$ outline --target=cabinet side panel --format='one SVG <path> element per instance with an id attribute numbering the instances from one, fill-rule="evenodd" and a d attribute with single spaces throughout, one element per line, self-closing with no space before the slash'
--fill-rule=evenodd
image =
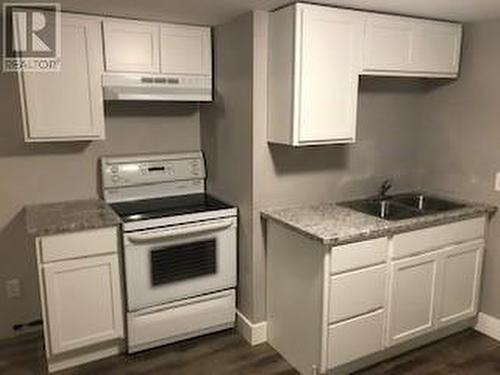
<path id="1" fill-rule="evenodd" d="M 324 265 L 326 251 L 320 244 L 296 233 L 276 223 L 268 222 L 267 243 L 268 265 L 267 273 L 268 333 L 269 342 L 288 361 L 303 374 L 308 374 L 312 372 L 313 366 L 320 370 L 323 321 L 324 317 L 323 311 Z"/>
<path id="2" fill-rule="evenodd" d="M 291 144 L 292 140 L 293 104 L 293 94 L 294 90 L 293 83 L 294 68 L 295 18 L 295 8 L 292 6 L 275 12 L 270 15 L 269 48 L 269 76 L 268 91 L 269 95 L 268 104 L 268 141 L 272 143 L 278 143 Z"/>

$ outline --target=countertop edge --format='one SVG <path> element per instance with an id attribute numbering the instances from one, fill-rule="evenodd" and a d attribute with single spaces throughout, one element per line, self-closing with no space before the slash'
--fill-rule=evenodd
<path id="1" fill-rule="evenodd" d="M 437 226 L 444 225 L 464 220 L 476 218 L 487 215 L 489 213 L 485 211 L 479 211 L 477 212 L 465 213 L 451 217 L 437 218 L 424 222 L 410 224 L 406 227 L 386 228 L 373 231 L 366 235 L 361 234 L 339 239 L 327 239 L 321 238 L 323 244 L 330 246 L 339 246 L 361 241 L 383 237 L 420 230 Z"/>
<path id="2" fill-rule="evenodd" d="M 37 237 L 41 237 L 107 228 L 119 227 L 122 223 L 121 219 L 107 203 L 100 199 L 85 199 L 79 200 L 28 205 L 23 208 L 25 227 L 26 232 L 28 236 Z M 63 213 L 73 212 L 70 218 L 64 218 Z"/>
<path id="3" fill-rule="evenodd" d="M 58 227 L 52 228 L 48 228 L 37 230 L 27 230 L 27 234 L 34 237 L 40 237 L 57 235 L 62 234 L 66 234 L 80 232 L 84 231 L 101 229 L 117 227 L 121 226 L 121 221 L 113 223 L 110 222 L 102 225 L 83 225 L 76 227 L 70 227 L 64 228 Z"/>
<path id="4" fill-rule="evenodd" d="M 268 213 L 262 212 L 261 213 L 261 217 L 266 220 L 270 220 L 275 222 L 276 223 L 282 225 L 303 235 L 313 240 L 319 241 L 323 243 L 324 245 L 324 239 L 321 237 L 309 232 L 308 231 L 303 229 L 298 226 L 293 225 L 288 222 L 274 216 Z"/>
<path id="5" fill-rule="evenodd" d="M 330 238 L 316 235 L 273 214 L 267 210 L 261 211 L 261 217 L 267 220 L 271 220 L 299 233 L 313 240 L 319 241 L 325 246 L 339 246 L 362 241 L 408 232 L 451 223 L 483 216 L 491 216 L 496 213 L 498 207 L 483 205 L 472 205 L 463 209 L 465 212 L 459 210 L 453 215 L 449 213 L 445 217 L 439 216 L 443 214 L 429 215 L 428 220 L 405 224 L 403 221 L 393 227 L 366 230 L 355 234 L 344 237 L 334 237 Z"/>

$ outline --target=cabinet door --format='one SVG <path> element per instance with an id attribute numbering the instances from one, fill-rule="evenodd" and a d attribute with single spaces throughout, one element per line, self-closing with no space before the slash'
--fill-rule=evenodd
<path id="1" fill-rule="evenodd" d="M 398 71 L 408 71 L 410 67 L 412 56 L 413 23 L 404 18 L 391 16 L 370 16 L 367 20 L 365 32 L 363 71 L 381 72 Z"/>
<path id="2" fill-rule="evenodd" d="M 297 79 L 294 90 L 298 90 L 299 104 L 298 116 L 296 119 L 295 144 L 347 143 L 355 141 L 356 119 L 359 75 L 361 66 L 363 20 L 359 14 L 351 11 L 327 8 L 313 5 L 303 5 L 299 10 L 299 35 L 298 48 L 300 52 L 295 72 Z"/>
<path id="3" fill-rule="evenodd" d="M 160 52 L 161 50 L 161 73 L 170 74 L 211 75 L 211 39 L 210 28 L 206 27 L 201 27 L 177 25 L 169 25 L 165 24 L 161 26 Z"/>
<path id="4" fill-rule="evenodd" d="M 123 337 L 123 329 L 122 304 L 119 274 L 118 259 L 116 255 L 109 255 L 45 264 L 43 269 L 48 326 L 48 331 L 50 351 L 52 355 L 117 338 Z"/>
<path id="5" fill-rule="evenodd" d="M 160 28 L 160 24 L 134 21 L 112 20 L 107 20 L 103 21 L 104 42 L 106 64 L 106 70 L 116 72 L 134 72 L 155 73 L 159 73 L 159 38 Z"/>
<path id="6" fill-rule="evenodd" d="M 415 33 L 413 47 L 413 53 L 412 70 L 423 72 L 457 74 L 459 69 L 459 64 L 461 44 L 461 25 L 441 22 L 428 22 L 422 21 L 415 24 Z"/>
<path id="7" fill-rule="evenodd" d="M 430 331 L 434 328 L 434 316 L 437 286 L 438 266 L 438 254 L 432 253 L 394 262 L 391 267 L 391 273 L 388 322 L 388 345 L 393 345 Z"/>
<path id="8" fill-rule="evenodd" d="M 438 302 L 438 324 L 443 325 L 450 324 L 460 320 L 472 317 L 477 313 L 479 291 L 481 276 L 483 250 L 483 241 L 477 241 L 472 243 L 455 246 L 443 251 L 442 256 L 440 291 Z"/>
<path id="9" fill-rule="evenodd" d="M 25 134 L 26 141 L 53 141 L 76 140 L 91 140 L 104 138 L 104 117 L 101 78 L 103 67 L 102 42 L 100 21 L 89 17 L 63 14 L 61 18 L 61 68 L 59 72 L 21 72 L 19 77 Z"/>

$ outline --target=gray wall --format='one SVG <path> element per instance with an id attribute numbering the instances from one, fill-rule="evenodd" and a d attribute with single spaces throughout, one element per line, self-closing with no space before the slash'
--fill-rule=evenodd
<path id="1" fill-rule="evenodd" d="M 264 224 L 260 217 L 260 211 L 264 208 L 332 201 L 340 201 L 374 194 L 384 178 L 394 178 L 396 190 L 414 189 L 418 186 L 415 171 L 417 159 L 417 145 L 415 141 L 420 123 L 421 103 L 423 89 L 421 81 L 409 79 L 363 78 L 360 83 L 357 124 L 359 137 L 354 145 L 322 146 L 299 148 L 268 144 L 266 135 L 267 119 L 267 72 L 265 68 L 267 45 L 267 13 L 255 12 L 254 17 L 256 23 L 255 32 L 254 57 L 259 63 L 255 65 L 254 76 L 254 166 L 255 221 L 259 223 L 254 226 L 254 255 L 260 272 L 255 276 L 260 280 L 265 280 L 265 246 Z M 265 320 L 265 282 L 258 284 L 254 321 Z"/>
<path id="2" fill-rule="evenodd" d="M 196 106 L 153 104 L 146 105 L 138 103 L 108 105 L 106 120 L 107 140 L 102 142 L 49 144 L 28 145 L 23 142 L 20 109 L 16 79 L 12 73 L 0 73 L 0 275 L 0 338 L 12 335 L 11 326 L 16 323 L 31 320 L 39 317 L 39 305 L 36 276 L 35 255 L 27 246 L 22 209 L 25 204 L 50 202 L 91 197 L 98 197 L 97 161 L 99 156 L 106 154 L 114 154 L 192 150 L 199 150 L 200 144 L 198 110 Z M 6 299 L 4 281 L 11 278 L 21 278 L 23 298 L 15 299 Z"/>
<path id="3" fill-rule="evenodd" d="M 419 125 L 421 94 L 420 83 L 414 81 L 374 79 L 370 78 L 361 81 L 358 111 L 358 138 L 356 144 L 343 146 L 326 146 L 298 148 L 267 144 L 265 129 L 261 129 L 259 137 L 255 139 L 255 154 L 259 155 L 258 172 L 256 176 L 255 209 L 258 214 L 264 208 L 332 201 L 339 201 L 374 195 L 384 178 L 393 178 L 396 190 L 410 190 L 418 188 L 415 172 L 417 157 L 415 141 Z M 263 225 L 255 226 L 255 238 L 254 253 L 264 254 L 264 244 Z M 258 321 L 265 319 L 264 284 L 260 292 Z M 263 263 L 259 278 L 265 279 L 265 263 Z"/>
<path id="4" fill-rule="evenodd" d="M 482 23 L 466 25 L 460 78 L 456 81 L 444 82 L 440 86 L 433 85 L 433 89 L 424 96 L 420 137 L 419 168 L 422 184 L 430 189 L 461 198 L 486 202 L 497 205 L 500 199 L 500 192 L 494 192 L 494 174 L 500 170 L 500 76 L 498 72 L 500 65 L 500 20 Z M 481 310 L 500 319 L 500 217 L 497 213 L 490 227 L 486 256 Z"/>
<path id="5" fill-rule="evenodd" d="M 252 260 L 252 210 L 253 200 L 252 177 L 252 29 L 252 14 L 248 13 L 227 24 L 215 28 L 214 33 L 216 99 L 214 104 L 203 108 L 201 112 L 201 120 L 202 148 L 205 153 L 208 172 L 207 189 L 211 194 L 237 206 L 239 210 L 238 306 L 241 311 L 250 316 L 255 302 L 252 296 L 255 266 Z"/>
<path id="6" fill-rule="evenodd" d="M 266 136 L 267 118 L 267 13 L 255 11 L 216 29 L 217 101 L 214 108 L 202 112 L 201 119 L 203 149 L 209 162 L 209 188 L 214 193 L 239 205 L 242 216 L 239 256 L 240 279 L 238 308 L 254 323 L 265 320 L 265 255 L 263 229 L 260 212 L 263 208 L 347 199 L 373 193 L 384 178 L 394 177 L 400 190 L 416 187 L 415 169 L 417 161 L 416 138 L 420 121 L 420 107 L 423 89 L 420 81 L 391 79 L 363 79 L 361 83 L 358 120 L 359 138 L 357 143 L 349 146 L 331 146 L 296 148 L 268 144 Z M 254 205 L 249 213 L 249 201 Z M 247 65 L 253 59 L 253 66 Z"/>

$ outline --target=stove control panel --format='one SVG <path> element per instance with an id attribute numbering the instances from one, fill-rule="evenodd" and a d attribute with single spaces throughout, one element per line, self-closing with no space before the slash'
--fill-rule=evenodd
<path id="1" fill-rule="evenodd" d="M 195 152 L 196 153 L 174 154 L 150 155 L 126 157 L 105 157 L 101 159 L 101 167 L 103 188 L 115 188 L 127 186 L 138 186 L 158 183 L 177 182 L 182 181 L 186 182 L 203 180 L 205 177 L 203 154 Z"/>

